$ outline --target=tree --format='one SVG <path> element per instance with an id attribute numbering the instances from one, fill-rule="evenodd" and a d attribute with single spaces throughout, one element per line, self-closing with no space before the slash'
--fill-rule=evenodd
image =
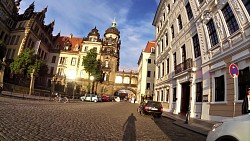
<path id="1" fill-rule="evenodd" d="M 32 49 L 27 48 L 17 57 L 14 60 L 10 65 L 11 72 L 15 74 L 19 74 L 25 77 L 25 76 L 30 77 L 30 75 L 33 71 L 34 69 L 34 76 L 44 75 L 45 72 L 47 75 L 48 68 L 45 62 L 38 57 L 34 54 L 34 50 Z"/>
<path id="2" fill-rule="evenodd" d="M 89 76 L 94 76 L 95 80 L 93 81 L 98 82 L 102 80 L 102 78 L 101 61 L 96 59 L 97 58 L 97 54 L 96 49 L 90 49 L 90 50 L 87 54 L 87 55 L 83 57 L 83 62 L 85 70 L 89 75 Z M 90 91 L 90 77 L 88 79 L 89 84 L 88 89 L 89 93 Z"/>
<path id="3" fill-rule="evenodd" d="M 5 57 L 6 51 L 6 49 L 7 51 L 6 46 L 2 40 L 0 40 L 0 64 L 2 62 L 4 57 Z"/>

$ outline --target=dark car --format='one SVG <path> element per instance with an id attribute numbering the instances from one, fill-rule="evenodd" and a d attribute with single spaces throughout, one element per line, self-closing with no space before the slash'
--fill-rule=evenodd
<path id="1" fill-rule="evenodd" d="M 163 110 L 163 108 L 161 102 L 159 102 L 150 100 L 148 101 L 143 101 L 139 106 L 138 111 L 141 115 L 145 115 L 149 114 L 157 117 L 161 117 Z"/>

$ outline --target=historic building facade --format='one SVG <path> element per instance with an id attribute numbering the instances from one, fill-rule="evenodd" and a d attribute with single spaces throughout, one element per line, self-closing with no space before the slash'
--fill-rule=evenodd
<path id="1" fill-rule="evenodd" d="M 250 2 L 246 0 L 223 0 L 219 1 L 213 0 L 186 0 L 182 1 L 168 0 L 161 0 L 154 18 L 153 24 L 156 30 L 156 68 L 155 95 L 154 99 L 168 104 L 165 110 L 178 114 L 185 114 L 190 111 L 191 117 L 212 120 L 220 120 L 224 118 L 240 115 L 241 111 L 242 98 L 246 92 L 246 88 L 250 86 L 250 75 L 249 71 L 250 63 L 250 58 L 249 54 L 250 48 L 249 36 L 250 32 L 250 19 L 249 12 Z M 235 89 L 234 86 L 234 80 L 229 73 L 229 67 L 232 62 L 239 66 L 239 77 L 235 79 Z"/>
<path id="2" fill-rule="evenodd" d="M 8 13 L 7 17 L 13 17 L 13 24 L 9 28 L 7 23 L 4 29 L 0 28 L 0 33 L 3 33 L 2 38 L 6 39 L 7 50 L 6 55 L 6 62 L 10 62 L 26 48 L 34 49 L 38 56 L 47 62 L 48 68 L 48 76 L 39 79 L 39 81 L 43 86 L 50 87 L 54 90 L 62 90 L 66 93 L 68 92 L 72 94 L 76 92 L 86 92 L 89 86 L 88 81 L 90 77 L 84 69 L 83 58 L 87 54 L 90 49 L 95 49 L 98 55 L 96 59 L 101 61 L 103 73 L 103 82 L 100 84 L 95 83 L 94 91 L 98 94 L 112 95 L 116 92 L 122 89 L 127 89 L 133 91 L 136 95 L 137 85 L 138 73 L 132 72 L 127 72 L 119 71 L 120 51 L 120 47 L 121 43 L 120 38 L 120 32 L 116 27 L 116 22 L 114 21 L 111 26 L 105 32 L 102 40 L 96 27 L 91 30 L 86 38 L 73 37 L 73 33 L 68 37 L 59 35 L 61 34 L 59 33 L 55 36 L 52 35 L 55 23 L 55 21 L 53 21 L 46 26 L 44 21 L 47 10 L 47 7 L 40 12 L 34 12 L 35 6 L 34 2 L 25 10 L 23 14 L 18 14 L 17 12 L 20 1 L 8 1 L 4 0 L 0 2 L 2 13 L 6 13 L 6 11 L 11 9 L 6 9 L 3 4 L 9 5 L 11 3 L 12 8 L 16 8 L 17 11 L 11 12 L 7 11 Z M 11 77 L 11 73 L 8 68 L 5 72 L 6 77 Z M 11 15 L 12 13 L 16 16 Z"/>
<path id="3" fill-rule="evenodd" d="M 137 65 L 138 63 L 138 81 L 137 98 L 138 102 L 141 102 L 143 98 L 144 99 L 151 99 L 152 95 L 153 97 L 154 89 L 154 78 L 155 72 L 155 42 L 153 41 L 149 41 L 146 46 L 144 50 L 141 53 Z"/>

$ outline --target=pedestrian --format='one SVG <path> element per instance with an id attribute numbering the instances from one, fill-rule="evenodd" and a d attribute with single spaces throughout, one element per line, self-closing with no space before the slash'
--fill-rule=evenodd
<path id="1" fill-rule="evenodd" d="M 247 93 L 243 100 L 242 107 L 242 114 L 245 114 L 250 113 L 250 86 L 247 91 Z"/>

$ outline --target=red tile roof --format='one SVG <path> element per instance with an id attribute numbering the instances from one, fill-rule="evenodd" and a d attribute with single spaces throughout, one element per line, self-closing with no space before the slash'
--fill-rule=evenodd
<path id="1" fill-rule="evenodd" d="M 71 48 L 71 52 L 72 50 L 73 52 L 76 45 L 77 44 L 78 44 L 80 48 L 79 49 L 82 47 L 82 44 L 81 44 L 83 40 L 83 38 L 73 37 L 69 38 L 71 37 L 65 36 L 60 36 L 57 41 L 60 45 L 60 49 L 64 49 L 65 44 L 67 40 L 72 44 Z"/>
<path id="2" fill-rule="evenodd" d="M 147 44 L 146 49 L 145 47 L 144 52 L 152 53 L 151 52 L 151 48 L 155 48 L 156 44 L 155 41 L 149 41 Z"/>

